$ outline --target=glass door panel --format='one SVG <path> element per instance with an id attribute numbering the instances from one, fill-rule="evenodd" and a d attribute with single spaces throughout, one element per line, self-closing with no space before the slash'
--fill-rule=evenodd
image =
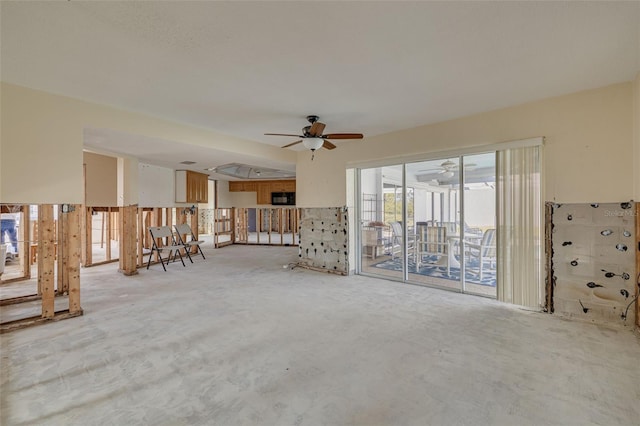
<path id="1" fill-rule="evenodd" d="M 403 214 L 402 165 L 364 169 L 360 170 L 360 233 L 361 249 L 360 266 L 361 272 L 378 275 L 394 279 L 402 280 L 404 276 L 403 268 L 404 264 Z"/>
<path id="2" fill-rule="evenodd" d="M 459 237 L 460 199 L 459 183 L 460 179 L 459 168 L 460 159 L 455 157 L 412 163 L 407 163 L 406 168 L 407 203 L 413 222 L 408 230 L 409 245 L 408 260 L 408 280 L 415 283 L 432 285 L 458 290 L 462 289 L 460 274 L 460 252 Z"/>
<path id="3" fill-rule="evenodd" d="M 464 266 L 464 291 L 470 293 L 493 297 L 497 297 L 496 262 L 496 228 L 495 153 L 488 153 L 484 154 L 463 156 L 464 184 L 464 236 L 463 240 Z"/>

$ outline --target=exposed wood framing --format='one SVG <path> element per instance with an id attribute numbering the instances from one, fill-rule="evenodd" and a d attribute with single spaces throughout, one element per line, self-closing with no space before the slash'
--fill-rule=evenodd
<path id="1" fill-rule="evenodd" d="M 219 248 L 228 245 L 233 244 L 235 240 L 235 216 L 236 208 L 225 208 L 223 209 L 214 209 L 213 219 L 214 221 L 213 227 L 214 241 L 214 247 Z M 230 237 L 229 241 L 220 242 L 220 238 L 222 235 L 226 235 Z"/>
<path id="2" fill-rule="evenodd" d="M 111 260 L 111 252 L 112 230 L 112 225 L 111 227 L 112 217 L 111 208 L 108 208 L 107 212 L 103 212 L 103 225 L 106 229 L 106 247 L 105 252 L 107 261 Z M 105 238 L 102 235 L 101 238 Z"/>
<path id="3" fill-rule="evenodd" d="M 80 270 L 81 236 L 81 230 L 80 223 L 84 210 L 82 205 L 73 205 L 71 211 L 62 215 L 67 217 L 65 229 L 66 240 L 66 248 L 65 252 L 67 257 L 65 273 L 66 279 L 66 290 L 69 295 L 69 311 L 72 316 L 83 314 L 80 303 Z"/>
<path id="4" fill-rule="evenodd" d="M 144 208 L 137 208 L 137 228 L 136 232 L 137 238 L 137 266 L 139 267 L 143 265 L 144 233 Z"/>
<path id="5" fill-rule="evenodd" d="M 73 313 L 68 310 L 62 310 L 64 311 L 57 312 L 51 316 L 45 318 L 36 316 L 28 318 L 7 322 L 0 324 L 0 334 L 24 328 L 49 322 L 62 320 L 79 316 L 83 314 L 82 309 L 79 312 Z"/>
<path id="6" fill-rule="evenodd" d="M 125 275 L 133 275 L 137 274 L 137 249 L 136 245 L 137 233 L 137 217 L 136 219 L 137 206 L 120 207 L 119 218 L 119 237 L 120 245 L 119 270 Z"/>
<path id="7" fill-rule="evenodd" d="M 55 232 L 55 225 L 53 213 L 53 205 L 49 204 L 43 204 L 39 206 L 38 213 L 39 226 L 38 227 L 38 253 L 37 257 L 38 265 L 38 284 L 39 292 L 42 296 L 42 318 L 51 318 L 54 316 L 55 280 L 54 282 L 55 246 L 56 241 Z"/>
<path id="8" fill-rule="evenodd" d="M 57 248 L 57 254 L 56 258 L 57 266 L 57 282 L 56 293 L 61 294 L 66 294 L 69 290 L 69 278 L 67 273 L 69 260 L 68 241 L 68 233 L 67 228 L 69 227 L 68 220 L 68 214 L 63 213 L 62 209 L 62 205 L 58 205 Z"/>
<path id="9" fill-rule="evenodd" d="M 199 235 L 198 231 L 199 225 L 199 211 L 198 207 L 196 207 L 194 212 L 190 215 L 190 226 L 194 235 L 197 241 Z M 193 246 L 192 248 L 191 246 L 191 253 L 197 254 L 198 252 L 198 248 L 197 246 Z"/>
<path id="10" fill-rule="evenodd" d="M 20 265 L 22 269 L 22 276 L 25 280 L 31 278 L 31 265 L 30 248 L 31 244 L 30 237 L 30 225 L 31 221 L 30 214 L 30 205 L 23 205 L 21 209 L 21 225 L 19 228 L 19 234 L 18 239 L 23 242 L 19 246 Z"/>
<path id="11" fill-rule="evenodd" d="M 81 261 L 83 266 L 88 266 L 92 265 L 93 261 L 92 256 L 92 221 L 93 207 L 85 207 L 83 213 L 81 217 L 81 239 L 82 237 L 81 245 L 83 249 L 81 253 Z"/>
<path id="12" fill-rule="evenodd" d="M 553 298 L 553 293 L 555 285 L 553 266 L 553 253 L 552 236 L 553 224 L 552 220 L 553 208 L 553 204 L 547 201 L 545 204 L 545 268 L 546 272 L 545 281 L 545 303 L 544 310 L 549 313 L 554 313 Z"/>
<path id="13" fill-rule="evenodd" d="M 10 298 L 2 299 L 0 299 L 0 306 L 3 306 L 17 304 L 39 300 L 41 300 L 41 295 L 35 294 L 30 294 L 32 295 L 27 295 Z"/>

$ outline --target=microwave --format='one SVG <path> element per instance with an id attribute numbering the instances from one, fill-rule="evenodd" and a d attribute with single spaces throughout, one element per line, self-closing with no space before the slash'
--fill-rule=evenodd
<path id="1" fill-rule="evenodd" d="M 271 192 L 271 205 L 295 205 L 295 192 Z"/>

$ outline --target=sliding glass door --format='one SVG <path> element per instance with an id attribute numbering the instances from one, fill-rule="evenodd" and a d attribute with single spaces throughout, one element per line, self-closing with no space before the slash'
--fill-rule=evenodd
<path id="1" fill-rule="evenodd" d="M 359 213 L 360 223 L 360 272 L 378 275 L 397 280 L 404 280 L 406 252 L 404 233 L 404 213 L 405 209 L 403 177 L 403 165 L 363 169 L 360 173 L 360 209 Z"/>
<path id="2" fill-rule="evenodd" d="M 457 157 L 406 164 L 406 187 L 413 195 L 413 213 L 415 221 L 413 228 L 407 230 L 410 236 L 410 250 L 408 258 L 408 281 L 423 284 L 439 286 L 461 291 L 462 285 L 460 278 L 460 242 L 459 237 L 460 209 L 459 172 L 461 160 Z"/>
<path id="3" fill-rule="evenodd" d="M 495 185 L 496 167 L 496 153 L 487 153 L 485 154 L 463 156 L 463 212 L 464 220 L 460 223 L 464 226 L 462 238 L 463 243 L 461 250 L 464 266 L 463 290 L 468 293 L 472 293 L 492 297 L 497 297 L 497 282 L 496 273 L 497 269 L 496 202 L 496 189 Z"/>
<path id="4" fill-rule="evenodd" d="M 461 156 L 360 170 L 360 272 L 420 284 L 441 287 L 493 297 L 496 297 L 495 196 L 495 153 Z"/>

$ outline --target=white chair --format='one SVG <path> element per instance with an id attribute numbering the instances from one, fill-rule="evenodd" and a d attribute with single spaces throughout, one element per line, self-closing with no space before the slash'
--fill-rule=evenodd
<path id="1" fill-rule="evenodd" d="M 483 278 L 483 271 L 486 265 L 491 269 L 495 269 L 495 265 L 497 254 L 495 239 L 495 229 L 489 229 L 485 231 L 479 244 L 474 242 L 465 240 L 465 252 L 468 258 L 467 267 L 470 270 L 471 260 L 473 259 L 477 260 L 478 276 L 481 281 Z"/>
<path id="2" fill-rule="evenodd" d="M 178 241 L 177 243 L 182 245 L 185 249 L 188 258 L 193 264 L 190 254 L 192 246 L 197 248 L 204 260 L 205 257 L 200 246 L 205 241 L 201 240 L 198 240 L 193 233 L 192 230 L 188 224 L 180 224 L 174 226 L 177 234 Z"/>
<path id="3" fill-rule="evenodd" d="M 168 226 L 162 226 L 160 227 L 150 227 L 149 229 L 152 239 L 152 248 L 147 265 L 147 269 L 149 269 L 154 252 L 156 252 L 165 272 L 166 270 L 164 259 L 162 257 L 162 252 L 167 251 L 168 255 L 166 259 L 167 265 L 169 262 L 173 253 L 174 262 L 176 252 L 179 256 L 184 267 L 185 266 L 184 261 L 180 253 L 180 249 L 184 248 L 184 244 L 177 244 L 170 227 Z M 162 241 L 162 245 L 158 244 L 160 239 Z"/>
<path id="4" fill-rule="evenodd" d="M 418 238 L 416 244 L 416 264 L 418 269 L 424 263 L 435 263 L 442 266 L 446 264 L 448 273 L 450 272 L 449 267 L 450 264 L 448 260 L 449 243 L 447 235 L 447 227 L 443 226 L 418 226 Z M 427 257 L 425 262 L 425 255 Z"/>
<path id="5" fill-rule="evenodd" d="M 392 232 L 391 243 L 391 253 L 392 259 L 395 259 L 396 254 L 402 253 L 403 241 L 403 227 L 401 222 L 396 221 L 390 223 L 391 228 Z M 415 246 L 415 235 L 408 234 L 407 236 L 408 252 L 414 250 Z"/>

